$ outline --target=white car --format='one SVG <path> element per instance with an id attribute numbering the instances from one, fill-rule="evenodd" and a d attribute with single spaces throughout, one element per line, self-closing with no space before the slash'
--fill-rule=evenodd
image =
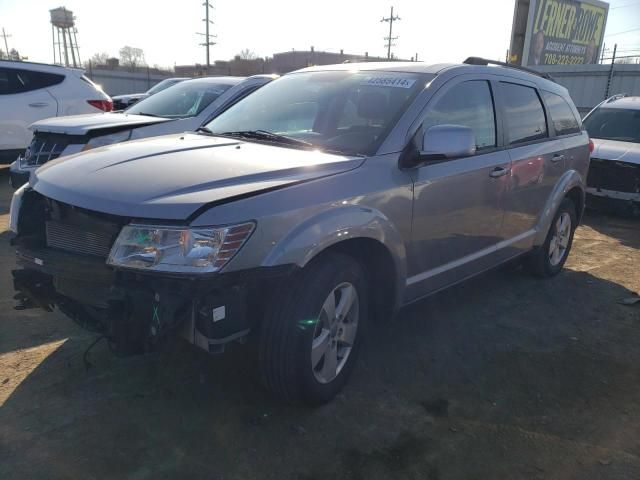
<path id="1" fill-rule="evenodd" d="M 17 188 L 27 182 L 31 172 L 43 164 L 56 158 L 119 142 L 195 130 L 224 110 L 257 89 L 274 79 L 276 75 L 258 75 L 250 77 L 207 77 L 183 81 L 137 103 L 122 112 L 82 115 L 63 118 L 51 118 L 34 123 L 30 128 L 34 132 L 31 143 L 24 154 L 10 165 L 10 182 L 13 187 Z"/>
<path id="2" fill-rule="evenodd" d="M 131 106 L 141 100 L 159 92 L 182 81 L 190 79 L 185 77 L 178 77 L 174 78 L 168 78 L 161 81 L 144 93 L 138 93 L 112 96 L 113 104 L 113 110 L 116 111 L 123 110 Z"/>
<path id="3" fill-rule="evenodd" d="M 619 94 L 606 100 L 593 109 L 584 119 L 584 124 L 595 146 L 591 159 L 587 183 L 587 205 L 592 208 L 608 210 L 640 216 L 640 96 L 630 96 Z"/>
<path id="4" fill-rule="evenodd" d="M 112 111 L 112 100 L 103 91 L 86 77 L 83 70 L 53 65 L 14 61 L 0 60 L 0 163 L 9 163 L 15 160 L 27 147 L 31 141 L 32 133 L 28 128 L 32 123 L 46 118 L 89 113 Z"/>

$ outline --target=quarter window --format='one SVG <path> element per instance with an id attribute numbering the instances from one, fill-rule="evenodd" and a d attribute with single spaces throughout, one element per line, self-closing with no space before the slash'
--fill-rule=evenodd
<path id="1" fill-rule="evenodd" d="M 564 98 L 559 95 L 544 91 L 542 91 L 543 97 L 549 111 L 550 117 L 555 130 L 556 135 L 566 135 L 580 132 L 580 126 L 571 108 Z"/>
<path id="2" fill-rule="evenodd" d="M 0 69 L 0 95 L 13 94 L 21 93 L 48 87 L 61 83 L 65 79 L 64 75 L 60 75 L 51 73 L 17 69 Z"/>
<path id="3" fill-rule="evenodd" d="M 502 82 L 502 93 L 505 110 L 505 122 L 507 133 L 507 140 L 510 145 L 542 139 L 547 137 L 547 126 L 543 107 L 539 97 L 535 89 L 530 87 L 509 83 Z"/>
<path id="4" fill-rule="evenodd" d="M 496 132 L 494 106 L 491 91 L 487 81 L 467 81 L 453 87 L 440 98 L 436 102 L 428 111 L 422 125 L 422 133 L 432 126 L 448 124 L 465 126 L 471 128 L 475 135 L 477 149 L 496 147 Z"/>

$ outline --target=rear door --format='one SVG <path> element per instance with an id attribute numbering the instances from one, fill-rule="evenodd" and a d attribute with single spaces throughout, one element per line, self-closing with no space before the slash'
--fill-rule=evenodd
<path id="1" fill-rule="evenodd" d="M 505 130 L 505 141 L 511 160 L 511 171 L 502 234 L 507 239 L 521 241 L 521 248 L 528 248 L 533 241 L 534 229 L 556 183 L 564 171 L 564 145 L 561 139 L 553 137 L 550 131 L 548 116 L 543 104 L 540 93 L 533 83 L 508 80 L 499 82 L 499 96 Z"/>
<path id="2" fill-rule="evenodd" d="M 476 139 L 477 152 L 473 156 L 424 165 L 410 171 L 414 181 L 414 205 L 411 243 L 408 261 L 408 297 L 416 297 L 455 282 L 488 266 L 495 245 L 502 241 L 501 229 L 510 162 L 507 152 L 500 148 L 499 132 L 494 103 L 492 82 L 471 76 L 461 76 L 442 87 L 430 101 L 416 136 L 422 138 L 423 132 L 434 125 L 451 124 L 467 126 L 473 129 Z"/>
<path id="3" fill-rule="evenodd" d="M 46 90 L 47 86 L 61 82 L 65 76 L 27 70 L 8 68 L 0 68 L 0 150 L 8 150 L 25 149 L 31 141 L 31 132 L 27 129 L 34 121 L 56 116 L 57 112 L 57 103 L 54 97 Z"/>

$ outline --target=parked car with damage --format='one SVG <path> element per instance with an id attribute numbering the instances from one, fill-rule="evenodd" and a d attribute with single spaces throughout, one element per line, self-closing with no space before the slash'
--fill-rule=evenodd
<path id="1" fill-rule="evenodd" d="M 174 78 L 168 78 L 161 81 L 152 87 L 147 91 L 143 93 L 125 94 L 112 96 L 113 104 L 113 111 L 121 111 L 150 96 L 160 92 L 178 83 L 190 79 L 187 77 L 176 77 Z"/>
<path id="2" fill-rule="evenodd" d="M 184 81 L 136 104 L 122 112 L 115 112 L 46 119 L 34 123 L 30 128 L 33 132 L 33 137 L 27 150 L 10 167 L 10 182 L 14 189 L 27 182 L 32 171 L 47 162 L 60 157 L 102 146 L 136 139 L 194 130 L 209 121 L 222 111 L 275 78 L 271 75 L 258 75 L 250 77 L 207 77 Z"/>
<path id="3" fill-rule="evenodd" d="M 464 64 L 368 63 L 313 67 L 282 76 L 226 110 L 197 132 L 128 142 L 96 149 L 45 164 L 13 197 L 10 216 L 19 267 L 12 275 L 20 306 L 56 307 L 81 324 L 107 336 L 113 350 L 122 353 L 146 352 L 167 335 L 179 334 L 207 352 L 218 353 L 239 340 L 255 342 L 261 377 L 266 387 L 287 401 L 317 404 L 331 400 L 347 381 L 366 330 L 376 320 L 390 320 L 399 308 L 517 257 L 525 257 L 536 276 L 552 277 L 561 271 L 572 245 L 573 234 L 583 212 L 590 142 L 566 89 L 551 80 L 505 64 L 470 57 Z M 551 107 L 559 98 L 571 114 L 569 131 Z"/>
<path id="4" fill-rule="evenodd" d="M 625 94 L 620 94 L 607 99 L 592 110 L 584 119 L 584 124 L 594 143 L 594 147 L 587 182 L 587 194 L 589 207 L 626 214 L 640 215 L 640 96 L 629 96 Z"/>
<path id="5" fill-rule="evenodd" d="M 112 101 L 100 88 L 84 75 L 84 70 L 54 65 L 18 61 L 0 60 L 0 164 L 12 163 L 28 147 L 32 134 L 28 127 L 36 121 L 51 117 L 60 117 L 79 114 L 112 111 Z"/>

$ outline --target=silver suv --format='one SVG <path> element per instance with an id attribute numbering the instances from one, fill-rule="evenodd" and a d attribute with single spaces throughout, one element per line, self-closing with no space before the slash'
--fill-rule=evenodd
<path id="1" fill-rule="evenodd" d="M 514 258 L 526 255 L 535 275 L 553 277 L 563 268 L 584 206 L 584 182 L 589 163 L 589 140 L 566 90 L 549 79 L 507 66 L 487 66 L 488 61 L 472 58 L 459 65 L 425 65 L 418 63 L 350 64 L 309 68 L 280 77 L 224 112 L 198 132 L 140 140 L 99 148 L 48 163 L 32 174 L 30 185 L 17 191 L 12 202 L 11 223 L 20 269 L 13 272 L 19 307 L 58 308 L 84 326 L 105 334 L 114 351 L 127 354 L 149 350 L 164 336 L 177 332 L 207 352 L 221 352 L 233 342 L 255 341 L 264 385 L 287 401 L 328 402 L 346 383 L 367 326 L 374 318 L 389 319 L 401 307 Z"/>

